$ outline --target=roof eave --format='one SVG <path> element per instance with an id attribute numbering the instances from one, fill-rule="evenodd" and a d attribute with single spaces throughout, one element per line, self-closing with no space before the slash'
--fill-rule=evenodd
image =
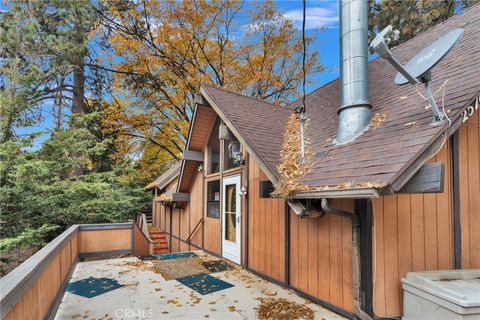
<path id="1" fill-rule="evenodd" d="M 295 192 L 290 195 L 289 198 L 296 199 L 310 199 L 333 198 L 338 198 L 361 199 L 366 199 L 377 198 L 381 195 L 378 190 L 374 188 L 357 188 L 355 189 L 337 189 L 323 190 L 301 191 Z"/>
<path id="2" fill-rule="evenodd" d="M 146 191 L 152 190 L 156 188 L 160 188 L 161 189 L 167 185 L 172 181 L 178 176 L 180 175 L 180 172 L 181 166 L 178 166 L 175 170 L 164 179 L 160 182 L 154 185 L 146 185 L 148 186 L 143 189 Z"/>
<path id="3" fill-rule="evenodd" d="M 217 114 L 224 122 L 229 128 L 236 137 L 244 146 L 249 154 L 253 157 L 270 181 L 275 184 L 279 181 L 279 178 L 275 171 L 271 170 L 259 154 L 242 133 L 235 125 L 227 116 L 222 109 L 209 94 L 208 90 L 202 84 L 200 88 L 200 93 L 209 104 L 213 108 Z"/>
<path id="4" fill-rule="evenodd" d="M 465 121 L 462 113 L 470 106 L 480 101 L 480 92 L 478 92 L 464 107 L 460 108 L 454 116 L 450 119 L 448 127 L 434 136 L 427 144 L 426 148 L 422 150 L 395 175 L 388 183 L 393 192 L 398 192 L 426 162 L 434 156 L 439 151 L 454 132 L 456 132 Z"/>

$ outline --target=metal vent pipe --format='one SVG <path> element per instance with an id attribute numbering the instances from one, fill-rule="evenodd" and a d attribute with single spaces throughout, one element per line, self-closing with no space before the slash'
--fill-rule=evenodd
<path id="1" fill-rule="evenodd" d="M 371 118 L 371 107 L 368 96 L 368 0 L 340 0 L 340 100 L 339 125 L 337 130 L 336 141 L 337 144 L 343 144 L 351 142 L 368 128 Z"/>

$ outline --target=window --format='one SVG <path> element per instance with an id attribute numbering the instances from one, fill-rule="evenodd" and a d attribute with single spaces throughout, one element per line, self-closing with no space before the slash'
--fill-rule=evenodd
<path id="1" fill-rule="evenodd" d="M 236 184 L 226 185 L 225 191 L 226 195 L 225 212 L 225 240 L 228 240 L 232 242 L 236 242 L 236 229 L 237 225 L 236 204 Z"/>
<path id="2" fill-rule="evenodd" d="M 217 173 L 220 171 L 220 147 L 219 130 L 218 125 L 216 125 L 211 137 L 209 144 L 208 168 L 208 174 L 212 174 Z"/>
<path id="3" fill-rule="evenodd" d="M 268 181 L 260 181 L 259 189 L 260 197 L 261 198 L 270 198 L 272 193 L 274 192 L 274 187 L 272 183 L 272 182 Z"/>
<path id="4" fill-rule="evenodd" d="M 241 166 L 242 156 L 241 143 L 232 135 L 230 135 L 230 140 L 225 140 L 225 170 L 236 168 Z"/>
<path id="5" fill-rule="evenodd" d="M 207 217 L 214 218 L 219 218 L 220 216 L 220 183 L 219 179 L 214 181 L 209 181 L 207 184 Z"/>

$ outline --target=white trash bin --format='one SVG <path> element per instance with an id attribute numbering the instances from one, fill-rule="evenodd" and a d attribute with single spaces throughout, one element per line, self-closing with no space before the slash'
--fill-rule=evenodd
<path id="1" fill-rule="evenodd" d="M 452 270 L 440 271 L 412 272 L 408 273 L 406 279 L 402 278 L 403 298 L 404 311 L 403 320 L 410 320 L 480 320 L 480 269 L 476 270 Z"/>

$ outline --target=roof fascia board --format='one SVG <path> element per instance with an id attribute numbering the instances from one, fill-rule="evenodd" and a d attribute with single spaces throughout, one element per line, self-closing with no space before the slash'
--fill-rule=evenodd
<path id="1" fill-rule="evenodd" d="M 405 167 L 394 176 L 389 184 L 394 192 L 398 192 L 424 164 L 427 161 L 437 153 L 442 148 L 444 144 L 450 137 L 463 123 L 463 114 L 466 109 L 475 104 L 480 104 L 480 92 L 476 92 L 478 93 L 463 107 L 456 114 L 451 121 L 450 127 L 434 136 L 428 144 L 429 146 L 421 152 L 408 163 L 404 166 Z"/>
<path id="2" fill-rule="evenodd" d="M 155 187 L 161 189 L 162 189 L 168 185 L 171 182 L 179 175 L 180 167 L 180 165 L 175 171 Z"/>
<path id="3" fill-rule="evenodd" d="M 377 190 L 373 188 L 359 188 L 357 189 L 343 189 L 329 190 L 307 191 L 302 191 L 293 193 L 290 197 L 292 199 L 309 199 L 332 198 L 339 198 L 362 199 L 367 199 L 376 198 L 380 196 Z"/>
<path id="4" fill-rule="evenodd" d="M 247 140 L 244 136 L 237 128 L 234 124 L 226 115 L 220 107 L 216 104 L 214 100 L 202 86 L 200 88 L 200 93 L 209 104 L 232 132 L 240 142 L 244 145 L 248 152 L 254 159 L 269 179 L 274 184 L 278 182 L 278 178 L 268 167 L 261 158 L 253 147 L 249 144 Z"/>
<path id="5" fill-rule="evenodd" d="M 155 185 L 150 187 L 151 188 L 145 188 L 146 192 L 155 188 L 159 188 L 161 189 L 167 185 L 177 177 L 180 173 L 181 166 L 176 163 L 176 164 L 173 165 L 178 167 L 162 180 Z"/>
<path id="6" fill-rule="evenodd" d="M 185 147 L 185 150 L 189 150 L 190 140 L 191 142 L 191 137 L 193 130 L 194 124 L 196 117 L 198 106 L 198 104 L 196 104 L 194 110 L 192 117 L 192 119 L 190 123 L 188 136 L 187 141 L 187 143 Z"/>
<path id="7" fill-rule="evenodd" d="M 181 183 L 183 179 L 184 173 L 184 171 L 186 160 L 182 159 L 181 167 L 179 178 L 177 185 L 175 189 L 176 194 L 177 193 L 179 192 Z"/>

